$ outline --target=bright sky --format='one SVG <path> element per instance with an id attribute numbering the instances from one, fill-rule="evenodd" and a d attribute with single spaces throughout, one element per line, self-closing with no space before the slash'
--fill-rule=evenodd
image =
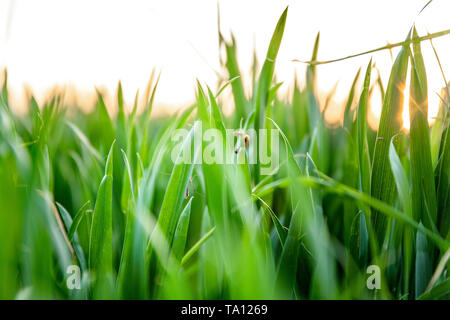
<path id="1" fill-rule="evenodd" d="M 0 0 L 0 66 L 8 68 L 10 87 L 19 95 L 24 85 L 31 87 L 38 97 L 55 84 L 68 84 L 86 92 L 94 92 L 94 86 L 101 86 L 114 93 L 118 79 L 122 80 L 126 98 L 132 102 L 137 88 L 144 90 L 152 69 L 156 68 L 162 72 L 155 105 L 182 106 L 194 100 L 195 78 L 216 87 L 215 70 L 219 70 L 217 30 L 217 2 L 210 0 L 119 1 L 107 0 Z M 350 0 L 271 0 L 219 0 L 222 29 L 227 36 L 233 30 L 238 44 L 238 55 L 244 79 L 249 71 L 254 45 L 262 61 L 275 25 L 284 8 L 290 5 L 285 32 L 276 67 L 277 80 L 285 82 L 285 91 L 292 82 L 295 71 L 303 81 L 305 67 L 291 59 L 309 60 L 316 33 L 321 32 L 319 59 L 332 59 L 403 40 L 415 19 L 420 35 L 450 28 L 450 0 L 435 0 L 417 19 L 417 14 L 428 0 L 382 0 L 372 1 Z M 357 69 L 367 65 L 370 55 L 318 67 L 319 91 L 328 92 L 339 82 L 336 93 L 336 100 L 344 100 Z M 436 94 L 444 84 L 439 68 L 429 43 L 424 43 L 423 48 L 429 80 L 430 114 L 436 113 L 438 98 Z M 450 78 L 450 35 L 433 40 L 444 70 Z M 386 86 L 392 61 L 388 50 L 372 55 Z"/>

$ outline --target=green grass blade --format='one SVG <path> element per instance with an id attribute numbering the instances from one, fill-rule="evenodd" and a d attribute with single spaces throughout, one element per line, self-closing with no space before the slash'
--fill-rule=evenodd
<path id="1" fill-rule="evenodd" d="M 182 156 L 183 150 L 191 150 L 190 159 L 189 163 L 185 163 L 181 162 L 175 165 L 172 172 L 161 207 L 156 227 L 164 237 L 168 244 L 172 244 L 177 222 L 181 213 L 181 207 L 190 178 L 191 178 L 195 160 L 199 152 L 199 146 L 194 143 L 194 136 L 198 126 L 196 122 L 183 142 L 178 156 L 178 160 L 182 160 Z M 153 233 L 151 242 L 157 234 Z"/>
<path id="2" fill-rule="evenodd" d="M 436 195 L 431 155 L 428 121 L 427 79 L 419 42 L 416 40 L 418 36 L 414 28 L 413 53 L 411 71 L 410 100 L 409 108 L 410 114 L 410 148 L 411 168 L 413 209 L 413 215 L 416 220 L 421 220 L 425 226 L 431 229 L 436 228 L 437 220 L 437 210 Z"/>
<path id="3" fill-rule="evenodd" d="M 295 126 L 296 134 L 296 145 L 300 145 L 305 137 L 309 131 L 309 124 L 307 107 L 306 96 L 306 92 L 301 92 L 299 88 L 298 89 L 297 79 L 295 79 L 294 88 L 293 98 L 292 102 L 293 114 Z"/>
<path id="4" fill-rule="evenodd" d="M 387 216 L 398 220 L 399 222 L 404 223 L 423 233 L 437 245 L 441 250 L 446 251 L 450 246 L 450 242 L 444 239 L 438 234 L 417 223 L 415 220 L 396 209 L 390 205 L 371 196 L 350 187 L 344 185 L 322 174 L 319 175 L 323 178 L 319 179 L 313 177 L 303 178 L 301 180 L 308 185 L 315 186 L 320 186 L 324 187 L 328 190 L 338 194 L 347 196 L 371 206 L 374 209 Z"/>
<path id="5" fill-rule="evenodd" d="M 439 149 L 437 163 L 435 172 L 436 178 L 436 184 L 437 194 L 439 229 L 442 236 L 450 240 L 450 162 L 450 134 L 449 119 L 444 118 L 443 130 Z M 448 102 L 450 98 L 448 95 L 443 101 L 447 101 L 447 105 L 443 102 L 443 108 L 448 108 Z M 448 114 L 448 110 L 442 113 Z"/>
<path id="6" fill-rule="evenodd" d="M 358 157 L 358 159 L 360 190 L 370 194 L 370 155 L 367 137 L 367 111 L 369 94 L 372 63 L 371 59 L 366 70 L 364 81 L 364 86 L 361 95 L 357 111 L 356 124 L 356 146 Z"/>
<path id="7" fill-rule="evenodd" d="M 183 258 L 185 251 L 189 227 L 191 212 L 192 197 L 191 197 L 182 212 L 180 216 L 174 236 L 172 247 L 172 253 L 175 259 L 179 261 Z"/>
<path id="8" fill-rule="evenodd" d="M 430 280 L 432 276 L 431 256 L 430 247 L 426 237 L 421 231 L 418 231 L 416 237 L 416 246 L 415 269 L 415 297 L 417 298 L 423 293 L 424 293 Z"/>
<path id="9" fill-rule="evenodd" d="M 83 219 L 87 214 L 88 210 L 87 208 L 90 204 L 90 201 L 87 201 L 78 211 L 74 218 L 69 230 L 68 231 L 68 236 L 69 240 L 72 240 L 80 224 Z"/>
<path id="10" fill-rule="evenodd" d="M 393 204 L 395 197 L 395 182 L 389 164 L 389 147 L 392 137 L 401 130 L 401 116 L 403 104 L 403 90 L 405 83 L 410 51 L 408 47 L 403 47 L 397 57 L 392 68 L 388 85 L 383 103 L 381 116 L 375 144 L 371 177 L 371 192 L 372 196 L 389 204 Z M 387 226 L 387 218 L 376 210 L 371 215 L 373 225 L 379 244 L 383 242 Z"/>
<path id="11" fill-rule="evenodd" d="M 287 17 L 288 8 L 286 8 L 279 19 L 272 37 L 262 69 L 259 79 L 256 94 L 254 127 L 257 132 L 264 127 L 265 112 L 266 110 L 268 97 L 273 78 L 276 58 L 281 44 Z M 260 181 L 260 163 L 259 156 L 255 167 L 255 185 Z M 259 145 L 258 143 L 257 154 L 259 155 Z"/>
<path id="12" fill-rule="evenodd" d="M 389 156 L 391 167 L 395 180 L 399 197 L 404 213 L 411 218 L 413 217 L 412 208 L 412 204 L 409 183 L 402 165 L 394 146 L 393 142 L 391 141 L 389 152 Z M 404 228 L 403 237 L 404 275 L 404 288 L 405 292 L 409 292 L 409 285 L 412 266 L 413 252 L 413 246 L 414 232 L 409 228 Z"/>
<path id="13" fill-rule="evenodd" d="M 79 243 L 78 234 L 77 236 L 76 230 L 72 237 L 71 238 L 68 234 L 68 237 L 73 246 L 74 252 L 79 263 L 82 271 L 84 272 L 87 270 L 87 266 L 84 253 Z M 66 230 L 70 230 L 72 227 L 73 223 L 72 219 L 70 215 L 67 211 L 60 203 L 55 203 L 58 208 L 60 214 L 65 226 Z"/>
<path id="14" fill-rule="evenodd" d="M 101 156 L 98 152 L 92 145 L 89 140 L 83 132 L 74 124 L 68 121 L 67 120 L 67 124 L 72 130 L 78 138 L 82 144 L 89 152 L 93 157 L 99 161 L 103 161 Z"/>
<path id="15" fill-rule="evenodd" d="M 446 297 L 448 298 L 448 296 L 450 293 L 450 279 L 447 279 L 442 282 L 438 284 L 430 290 L 426 292 L 425 292 L 416 299 L 420 300 L 429 300 L 442 299 Z"/>
<path id="16" fill-rule="evenodd" d="M 316 299 L 332 298 L 337 296 L 337 289 L 335 263 L 327 248 L 329 244 L 328 231 L 323 219 L 322 213 L 320 210 L 320 195 L 309 187 L 299 182 L 298 177 L 309 177 L 314 169 L 314 165 L 309 157 L 300 166 L 296 161 L 290 144 L 285 135 L 274 121 L 271 120 L 273 124 L 279 131 L 284 141 L 287 155 L 288 175 L 293 183 L 290 190 L 293 214 L 290 224 L 285 244 L 283 248 L 278 271 L 279 279 L 281 286 L 281 290 L 292 290 L 293 288 L 286 276 L 293 280 L 297 271 L 297 263 L 298 253 L 300 246 L 300 239 L 303 233 L 306 232 L 306 242 L 315 261 L 312 267 L 312 280 L 311 298 Z"/>
<path id="17" fill-rule="evenodd" d="M 350 132 L 352 127 L 353 121 L 353 114 L 351 108 L 353 104 L 354 101 L 355 91 L 356 84 L 358 80 L 360 75 L 361 69 L 358 69 L 358 71 L 352 83 L 350 91 L 347 100 L 344 110 L 344 127 L 350 130 Z"/>
<path id="18" fill-rule="evenodd" d="M 236 79 L 231 83 L 236 112 L 237 119 L 246 119 L 248 112 L 248 102 L 246 97 L 242 80 L 240 76 L 240 72 L 236 52 L 236 44 L 234 38 L 232 34 L 232 39 L 231 43 L 225 43 L 226 53 L 226 67 L 229 74 L 229 78 Z"/>
<path id="19" fill-rule="evenodd" d="M 282 225 L 280 221 L 271 208 L 264 200 L 259 197 L 258 196 L 258 200 L 262 202 L 267 210 L 274 225 L 276 229 L 281 245 L 284 246 L 284 243 L 286 240 L 288 229 L 283 226 Z"/>
<path id="20" fill-rule="evenodd" d="M 100 184 L 98 191 L 93 214 L 90 238 L 89 261 L 89 269 L 100 275 L 104 272 L 107 273 L 113 271 L 112 260 L 112 209 L 113 167 L 113 154 L 115 142 L 112 143 L 106 162 L 105 174 Z"/>
<path id="21" fill-rule="evenodd" d="M 185 265 L 195 254 L 208 239 L 214 234 L 215 228 L 214 226 L 212 229 L 211 229 L 201 237 L 197 243 L 192 247 L 188 250 L 188 251 L 183 257 L 181 261 L 181 265 Z"/>

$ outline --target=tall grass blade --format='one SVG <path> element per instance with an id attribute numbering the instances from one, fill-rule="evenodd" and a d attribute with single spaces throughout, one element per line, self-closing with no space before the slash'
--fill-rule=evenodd
<path id="1" fill-rule="evenodd" d="M 374 151 L 371 176 L 371 192 L 372 196 L 389 204 L 393 204 L 395 197 L 395 182 L 389 164 L 389 145 L 393 136 L 400 132 L 402 123 L 401 118 L 403 103 L 403 91 L 405 84 L 410 51 L 408 47 L 402 47 L 402 48 L 396 59 L 392 68 L 387 89 L 383 103 L 381 116 Z M 379 244 L 383 242 L 387 226 L 387 218 L 376 210 L 371 215 L 373 227 Z"/>

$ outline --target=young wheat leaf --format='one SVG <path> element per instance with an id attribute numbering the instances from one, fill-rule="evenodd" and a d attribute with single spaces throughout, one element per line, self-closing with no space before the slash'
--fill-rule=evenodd
<path id="1" fill-rule="evenodd" d="M 410 116 L 410 156 L 411 160 L 412 196 L 412 205 L 413 215 L 417 222 L 421 220 L 427 228 L 434 229 L 437 223 L 437 210 L 436 195 L 431 155 L 428 120 L 427 81 L 423 58 L 421 53 L 420 44 L 417 40 L 418 36 L 414 27 L 413 34 L 413 52 L 411 69 L 410 102 L 409 106 Z"/>
<path id="2" fill-rule="evenodd" d="M 257 132 L 264 127 L 265 112 L 266 110 L 269 92 L 273 78 L 276 58 L 280 47 L 285 27 L 288 8 L 286 8 L 278 21 L 269 46 L 266 57 L 259 79 L 256 94 L 254 127 Z M 258 158 L 255 168 L 255 185 L 260 181 L 260 168 L 261 164 Z M 257 153 L 259 156 L 259 143 L 257 149 Z"/>
<path id="3" fill-rule="evenodd" d="M 216 228 L 214 227 L 208 231 L 205 235 L 200 238 L 194 246 L 190 249 L 188 251 L 183 257 L 181 260 L 181 264 L 182 266 L 185 265 L 207 240 L 213 235 Z"/>
<path id="4" fill-rule="evenodd" d="M 73 249 L 77 259 L 83 272 L 86 271 L 87 267 L 83 250 L 79 243 L 79 241 L 77 233 L 75 232 L 71 238 L 68 234 L 68 237 L 73 246 Z M 70 215 L 67 211 L 60 203 L 56 202 L 56 206 L 57 206 L 60 213 L 65 226 L 66 230 L 71 230 L 73 223 L 72 219 Z"/>
<path id="5" fill-rule="evenodd" d="M 371 177 L 371 193 L 373 197 L 392 205 L 395 199 L 395 182 L 389 164 L 389 147 L 392 137 L 400 132 L 402 123 L 401 118 L 403 102 L 403 90 L 405 83 L 410 52 L 409 47 L 404 46 L 401 50 L 396 59 L 392 68 L 388 85 L 383 103 L 381 116 L 375 144 Z M 373 227 L 379 244 L 383 242 L 387 228 L 387 217 L 376 210 L 371 213 Z M 408 33 L 408 39 L 410 38 Z"/>
<path id="6" fill-rule="evenodd" d="M 113 154 L 115 142 L 112 143 L 106 162 L 105 174 L 100 184 L 98 191 L 93 214 L 90 238 L 89 261 L 89 268 L 97 273 L 110 272 L 113 270 L 112 263 L 112 208 L 113 164 Z"/>

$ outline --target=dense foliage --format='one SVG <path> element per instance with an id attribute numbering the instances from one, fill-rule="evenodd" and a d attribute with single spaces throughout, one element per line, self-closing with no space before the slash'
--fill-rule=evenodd
<path id="1" fill-rule="evenodd" d="M 6 76 L 1 94 L 0 111 L 0 298 L 101 299 L 231 298 L 366 299 L 449 298 L 450 288 L 447 259 L 450 251 L 450 146 L 447 113 L 449 109 L 448 86 L 442 98 L 438 119 L 430 129 L 427 120 L 427 83 L 419 36 L 413 27 L 395 60 L 383 98 L 382 112 L 378 132 L 373 131 L 367 124 L 367 112 L 372 90 L 382 82 L 373 80 L 371 60 L 363 74 L 363 86 L 358 83 L 359 71 L 350 90 L 342 124 L 335 128 L 327 125 L 316 95 L 316 65 L 309 63 L 304 89 L 296 84 L 291 97 L 279 97 L 276 90 L 282 85 L 274 82 L 275 61 L 282 39 L 287 13 L 286 9 L 276 27 L 260 72 L 256 60 L 252 93 L 245 94 L 236 57 L 236 42 L 219 39 L 226 53 L 224 86 L 230 86 L 236 108 L 231 116 L 224 117 L 219 99 L 223 87 L 215 92 L 198 83 L 196 104 L 172 117 L 150 117 L 158 80 L 155 75 L 150 82 L 143 113 L 137 112 L 138 98 L 131 112 L 126 112 L 120 84 L 117 93 L 118 114 L 112 118 L 100 92 L 95 110 L 89 113 L 68 107 L 58 92 L 41 106 L 31 97 L 26 116 L 16 116 L 9 106 Z M 261 174 L 261 164 L 175 163 L 171 160 L 174 145 L 173 136 L 177 128 L 190 130 L 183 143 L 193 148 L 192 158 L 206 148 L 193 142 L 200 125 L 205 128 L 238 130 L 232 156 L 248 158 L 253 140 L 242 141 L 248 129 L 276 129 L 280 134 L 279 148 L 271 150 L 279 159 L 279 168 L 271 175 Z M 404 94 L 410 94 L 410 133 L 402 131 L 401 114 Z M 369 289 L 367 268 L 372 265 L 380 267 L 380 289 Z M 74 270 L 72 264 L 81 269 L 81 289 L 71 289 L 66 285 Z M 410 92 L 403 92 L 408 71 L 411 75 Z M 316 61 L 319 44 L 318 36 L 311 61 Z"/>

